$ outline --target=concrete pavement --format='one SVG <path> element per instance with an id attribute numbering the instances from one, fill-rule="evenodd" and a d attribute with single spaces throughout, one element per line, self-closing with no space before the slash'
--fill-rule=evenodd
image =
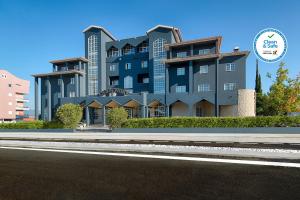
<path id="1" fill-rule="evenodd" d="M 132 140 L 141 141 L 186 141 L 203 142 L 207 141 L 214 142 L 226 142 L 249 143 L 265 143 L 284 144 L 282 143 L 291 144 L 300 144 L 300 134 L 270 134 L 258 133 L 254 134 L 224 133 L 81 133 L 77 132 L 73 133 L 65 133 L 45 132 L 41 133 L 37 132 L 0 132 L 0 140 L 8 139 L 23 140 L 21 139 L 41 140 L 45 139 L 49 140 L 78 140 L 82 141 L 87 140 L 113 140 L 128 141 Z"/>

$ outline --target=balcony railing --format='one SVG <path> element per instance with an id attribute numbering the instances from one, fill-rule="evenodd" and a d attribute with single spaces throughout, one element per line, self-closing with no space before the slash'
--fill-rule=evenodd
<path id="1" fill-rule="evenodd" d="M 16 101 L 19 102 L 30 102 L 28 101 L 30 100 L 26 99 L 17 98 Z"/>
<path id="2" fill-rule="evenodd" d="M 16 110 L 27 111 L 29 110 L 29 107 L 18 107 L 17 105 Z"/>

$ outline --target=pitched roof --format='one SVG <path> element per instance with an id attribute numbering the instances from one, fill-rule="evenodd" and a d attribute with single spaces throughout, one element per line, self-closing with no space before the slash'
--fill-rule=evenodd
<path id="1" fill-rule="evenodd" d="M 156 25 L 156 26 L 152 28 L 145 32 L 148 34 L 153 31 L 159 28 L 163 28 L 172 30 L 173 34 L 175 38 L 176 42 L 181 42 L 182 40 L 181 33 L 179 29 L 179 28 L 174 27 L 170 26 L 162 25 Z"/>
<path id="2" fill-rule="evenodd" d="M 82 31 L 84 32 L 84 33 L 93 28 L 102 30 L 102 31 L 108 35 L 111 39 L 115 41 L 116 40 L 117 40 L 109 31 L 104 28 L 100 26 L 92 25 L 91 25 Z"/>

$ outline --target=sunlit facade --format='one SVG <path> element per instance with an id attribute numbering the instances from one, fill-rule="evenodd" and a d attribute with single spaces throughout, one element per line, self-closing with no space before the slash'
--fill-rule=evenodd
<path id="1" fill-rule="evenodd" d="M 224 53 L 220 52 L 222 37 L 219 36 L 183 41 L 180 30 L 175 27 L 158 25 L 148 30 L 143 36 L 118 40 L 105 28 L 97 26 L 90 26 L 83 31 L 85 42 L 85 56 L 81 57 L 50 61 L 53 65 L 53 72 L 44 74 L 35 74 L 36 100 L 39 100 L 39 86 L 41 90 L 41 118 L 45 120 L 52 120 L 58 107 L 63 104 L 68 103 L 80 104 L 84 109 L 84 115 L 83 120 L 89 124 L 106 124 L 106 114 L 112 109 L 118 107 L 124 107 L 127 111 L 130 118 L 140 117 L 191 116 L 203 117 L 214 116 L 255 116 L 255 109 L 248 105 L 254 105 L 254 91 L 246 90 L 246 61 L 249 51 L 241 51 L 236 47 L 232 52 Z M 245 105 L 244 99 L 249 100 Z"/>

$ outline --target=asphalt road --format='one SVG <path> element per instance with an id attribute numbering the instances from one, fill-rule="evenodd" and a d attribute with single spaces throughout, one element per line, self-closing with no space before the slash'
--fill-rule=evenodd
<path id="1" fill-rule="evenodd" d="M 269 199 L 275 200 L 280 199 L 300 199 L 300 168 L 291 168 L 214 163 L 137 158 L 104 156 L 51 152 L 12 150 L 0 149 L 0 200 L 15 199 L 93 199 L 136 199 L 140 200 L 147 199 L 166 199 L 170 200 L 177 199 L 214 199 L 236 199 L 240 200 Z"/>

